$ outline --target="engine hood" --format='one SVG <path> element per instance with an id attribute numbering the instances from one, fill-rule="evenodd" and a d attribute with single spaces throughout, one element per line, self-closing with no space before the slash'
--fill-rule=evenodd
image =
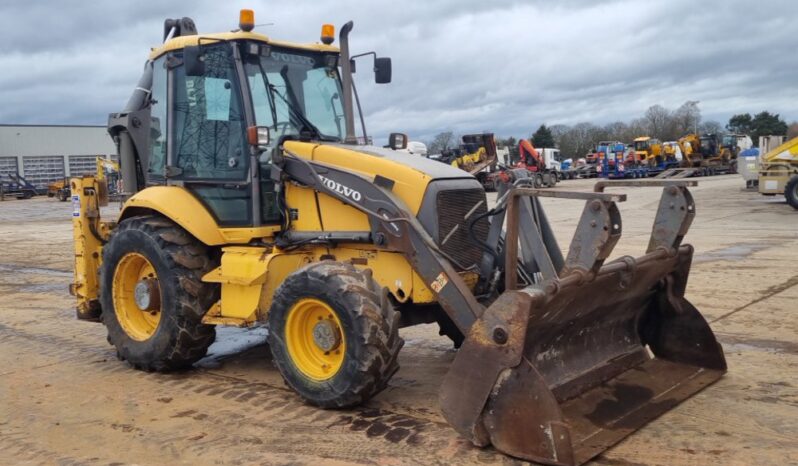
<path id="1" fill-rule="evenodd" d="M 286 150 L 299 157 L 353 172 L 372 180 L 378 175 L 394 182 L 392 191 L 405 202 L 410 211 L 417 215 L 428 185 L 433 181 L 448 179 L 475 179 L 469 173 L 446 164 L 415 155 L 374 146 L 359 146 L 330 143 L 287 141 L 284 146 Z"/>

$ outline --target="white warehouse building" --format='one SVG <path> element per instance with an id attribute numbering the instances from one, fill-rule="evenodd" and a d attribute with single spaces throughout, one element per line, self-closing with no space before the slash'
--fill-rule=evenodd
<path id="1" fill-rule="evenodd" d="M 10 125 L 0 124 L 0 178 L 7 180 L 7 173 L 13 174 L 18 173 L 38 188 L 46 188 L 48 183 L 70 176 L 79 176 L 85 173 L 96 173 L 96 156 L 109 157 L 116 152 L 116 148 L 105 126 L 65 125 Z"/>

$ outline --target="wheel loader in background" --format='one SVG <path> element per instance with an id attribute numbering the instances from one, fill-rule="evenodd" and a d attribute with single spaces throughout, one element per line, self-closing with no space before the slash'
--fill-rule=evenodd
<path id="1" fill-rule="evenodd" d="M 125 110 L 109 116 L 109 131 L 118 147 L 126 201 L 115 221 L 102 220 L 99 209 L 106 201 L 101 181 L 92 176 L 71 179 L 75 249 L 75 280 L 70 290 L 77 296 L 77 318 L 103 322 L 120 359 L 148 372 L 185 369 L 204 356 L 218 325 L 269 325 L 268 343 L 275 364 L 290 387 L 309 403 L 324 408 L 343 408 L 362 403 L 382 391 L 398 368 L 399 327 L 437 321 L 451 338 L 462 342 L 440 392 L 441 410 L 448 423 L 477 446 L 490 445 L 514 457 L 560 465 L 583 463 L 722 376 L 726 368 L 723 353 L 705 319 L 684 297 L 693 249 L 681 243 L 696 210 L 685 181 L 652 183 L 664 188 L 647 252 L 639 258 L 624 257 L 604 264 L 623 231 L 617 205 L 626 195 L 600 191 L 628 184 L 597 183 L 597 192 L 556 192 L 530 188 L 526 171 L 513 171 L 495 207 L 489 208 L 483 187 L 473 176 L 446 164 L 356 142 L 350 21 L 340 29 L 338 49 L 331 24 L 322 26 L 321 43 L 301 44 L 278 41 L 254 32 L 254 12 L 242 10 L 239 31 L 198 35 L 190 18 L 165 21 L 163 44 L 153 49 Z M 568 254 L 564 258 L 540 203 L 540 195 L 581 200 L 586 203 Z M 390 82 L 390 59 L 373 56 L 376 83 Z"/>
<path id="2" fill-rule="evenodd" d="M 780 145 L 761 156 L 758 181 L 758 190 L 760 194 L 769 195 L 784 194 L 789 205 L 798 210 L 798 136 Z"/>

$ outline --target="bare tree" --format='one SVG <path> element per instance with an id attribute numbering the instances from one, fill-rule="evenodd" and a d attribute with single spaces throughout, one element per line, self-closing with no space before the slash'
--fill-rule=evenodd
<path id="1" fill-rule="evenodd" d="M 713 120 L 709 120 L 700 124 L 698 128 L 700 134 L 717 134 L 721 132 L 723 127 L 719 122 Z"/>
<path id="2" fill-rule="evenodd" d="M 430 144 L 427 144 L 428 148 L 428 154 L 437 154 L 449 149 L 457 145 L 455 137 L 453 131 L 447 131 L 436 134 Z"/>
<path id="3" fill-rule="evenodd" d="M 646 110 L 644 117 L 649 135 L 649 136 L 657 138 L 662 138 L 665 134 L 669 122 L 671 117 L 671 112 L 667 109 L 660 105 L 653 105 Z"/>
<path id="4" fill-rule="evenodd" d="M 698 101 L 687 101 L 678 108 L 672 115 L 672 123 L 669 134 L 666 139 L 676 139 L 687 134 L 696 132 L 701 122 L 701 113 L 698 107 Z"/>

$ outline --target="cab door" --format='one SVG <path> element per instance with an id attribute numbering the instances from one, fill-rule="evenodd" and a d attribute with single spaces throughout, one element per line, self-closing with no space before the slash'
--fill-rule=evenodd
<path id="1" fill-rule="evenodd" d="M 252 175 L 250 171 L 251 148 L 246 139 L 247 122 L 244 97 L 238 77 L 235 43 L 222 42 L 201 46 L 205 72 L 195 76 L 188 76 L 182 61 L 183 51 L 171 53 L 170 60 L 173 65 L 169 73 L 169 126 L 172 138 L 168 139 L 166 176 L 170 184 L 181 184 L 195 194 L 206 206 L 222 227 L 249 226 L 261 223 L 253 214 Z"/>

